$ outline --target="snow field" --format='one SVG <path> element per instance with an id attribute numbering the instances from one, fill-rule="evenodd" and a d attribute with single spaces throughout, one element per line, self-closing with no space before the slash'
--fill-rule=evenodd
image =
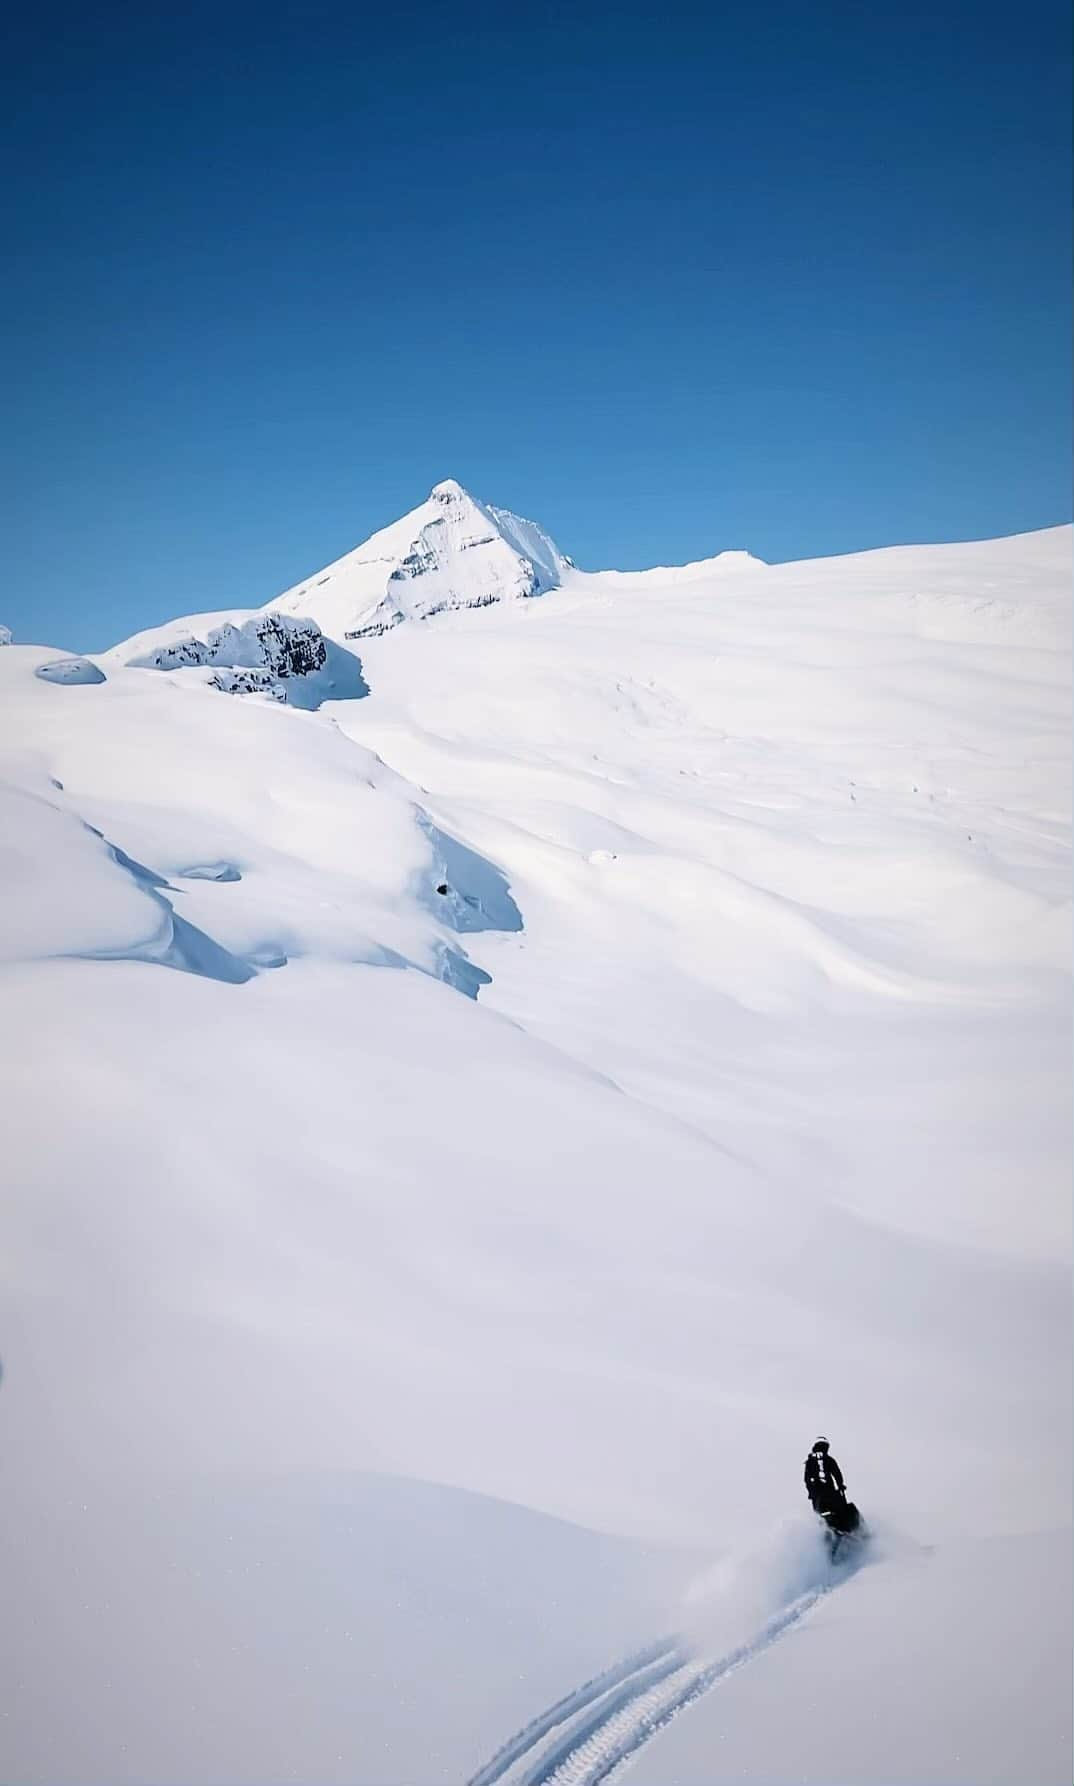
<path id="1" fill-rule="evenodd" d="M 0 652 L 5 1133 L 3 1419 L 11 1470 L 6 1552 L 12 1586 L 0 1771 L 19 1780 L 437 1782 L 461 1779 L 563 1698 L 594 1728 L 548 1726 L 519 1779 L 676 1778 L 1010 1781 L 1070 1774 L 1056 1669 L 1070 1642 L 1053 1566 L 1069 1526 L 1069 532 L 769 568 L 736 553 L 675 572 L 582 574 L 520 523 L 448 487 L 279 607 L 320 627 L 331 649 L 406 584 L 405 622 L 361 638 L 361 698 L 320 687 L 304 706 L 210 687 L 211 666 L 147 669 L 130 660 L 248 616 L 195 616 L 100 654 L 105 681 L 41 679 L 56 651 L 17 645 Z M 799 1462 L 817 1429 L 829 1432 L 862 1512 L 886 1536 L 870 1567 L 821 1593 L 807 1541 L 763 1538 L 803 1505 Z M 583 1684 L 664 1640 L 688 1659 L 612 1708 L 626 1676 L 583 1704 Z M 427 560 L 388 587 L 426 529 Z M 832 1724 L 833 1681 L 855 1709 Z M 65 1680 L 64 1720 L 42 1716 Z"/>

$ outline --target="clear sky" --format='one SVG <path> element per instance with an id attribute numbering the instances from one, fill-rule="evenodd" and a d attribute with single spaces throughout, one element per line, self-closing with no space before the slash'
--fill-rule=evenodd
<path id="1" fill-rule="evenodd" d="M 1066 0 L 951 4 L 606 4 L 601 0 L 418 4 L 128 4 L 25 6 L 4 43 L 5 272 L 0 291 L 5 359 L 7 560 L 0 615 L 19 638 L 90 650 L 179 612 L 263 602 L 423 498 L 434 481 L 453 475 L 482 497 L 538 519 L 583 567 L 687 561 L 732 546 L 779 560 L 897 542 L 976 537 L 1050 525 L 1070 518 L 1070 37 Z"/>

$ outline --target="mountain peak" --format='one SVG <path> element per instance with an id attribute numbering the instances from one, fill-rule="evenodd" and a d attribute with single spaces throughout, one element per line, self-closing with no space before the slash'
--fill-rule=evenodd
<path id="1" fill-rule="evenodd" d="M 271 610 L 314 619 L 325 634 L 336 639 L 353 639 L 383 633 L 407 619 L 427 619 L 441 612 L 539 596 L 559 586 L 567 561 L 539 525 L 479 501 L 452 478 L 435 485 L 424 503 L 312 577 L 265 604 Z"/>

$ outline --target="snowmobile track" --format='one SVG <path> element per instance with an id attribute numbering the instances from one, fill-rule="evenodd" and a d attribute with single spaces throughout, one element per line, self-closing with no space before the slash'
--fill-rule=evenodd
<path id="1" fill-rule="evenodd" d="M 672 1667 L 679 1667 L 686 1657 L 674 1639 L 669 1638 L 655 1643 L 623 1659 L 589 1680 L 555 1703 L 512 1736 L 482 1768 L 467 1781 L 466 1786 L 492 1786 L 504 1778 L 508 1771 L 556 1728 L 600 1699 L 613 1688 L 634 1679 L 642 1671 L 649 1679 L 652 1666 L 675 1657 Z"/>
<path id="2" fill-rule="evenodd" d="M 601 1786 L 619 1777 L 633 1759 L 671 1721 L 796 1626 L 830 1589 L 825 1585 L 808 1591 L 771 1618 L 755 1638 L 714 1661 L 692 1656 L 678 1644 L 668 1641 L 637 1655 L 587 1682 L 517 1733 L 467 1785 L 492 1786 L 511 1777 L 514 1786 Z M 546 1747 L 544 1739 L 569 1722 L 571 1726 Z M 530 1766 L 516 1775 L 515 1766 L 529 1757 Z"/>

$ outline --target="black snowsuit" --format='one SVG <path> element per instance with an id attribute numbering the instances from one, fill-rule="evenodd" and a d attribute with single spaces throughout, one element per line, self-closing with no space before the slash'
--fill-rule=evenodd
<path id="1" fill-rule="evenodd" d="M 809 1453 L 804 1465 L 804 1479 L 807 1493 L 814 1510 L 822 1515 L 832 1511 L 845 1501 L 845 1485 L 840 1467 L 831 1452 L 814 1450 Z"/>

